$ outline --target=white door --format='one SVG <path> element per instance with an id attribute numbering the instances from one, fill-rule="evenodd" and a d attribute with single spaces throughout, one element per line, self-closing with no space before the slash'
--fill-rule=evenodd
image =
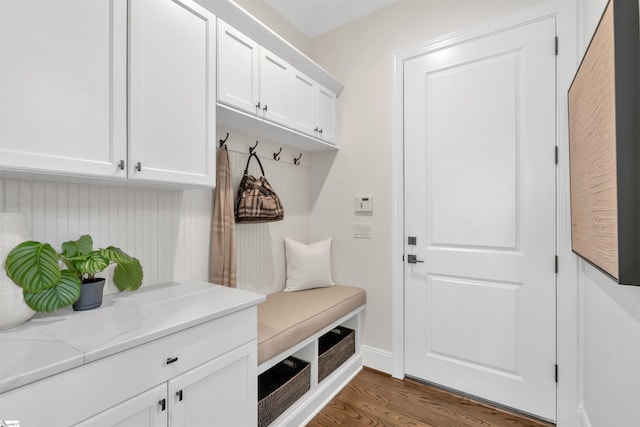
<path id="1" fill-rule="evenodd" d="M 555 205 L 555 20 L 550 18 L 441 49 L 406 61 L 404 70 L 405 194 L 405 254 L 415 256 L 419 263 L 405 265 L 405 370 L 408 375 L 493 401 L 546 419 L 555 420 Z"/>
<path id="2" fill-rule="evenodd" d="M 131 0 L 130 4 L 129 109 L 129 177 L 136 180 L 155 181 L 214 186 L 215 173 L 216 53 L 216 17 L 192 0 Z"/>

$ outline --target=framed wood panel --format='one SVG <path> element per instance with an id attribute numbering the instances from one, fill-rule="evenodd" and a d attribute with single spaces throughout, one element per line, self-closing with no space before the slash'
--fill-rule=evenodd
<path id="1" fill-rule="evenodd" d="M 621 284 L 640 285 L 640 59 L 640 37 L 638 1 L 610 0 L 581 63 L 568 93 L 570 146 L 570 179 L 572 235 L 572 250 Z"/>

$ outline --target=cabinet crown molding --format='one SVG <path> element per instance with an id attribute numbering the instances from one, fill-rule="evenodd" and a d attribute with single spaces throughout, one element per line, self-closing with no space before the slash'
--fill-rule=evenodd
<path id="1" fill-rule="evenodd" d="M 246 11 L 232 0 L 195 0 L 200 4 L 233 27 L 259 43 L 272 52 L 287 61 L 296 68 L 339 96 L 345 85 L 298 49 Z"/>

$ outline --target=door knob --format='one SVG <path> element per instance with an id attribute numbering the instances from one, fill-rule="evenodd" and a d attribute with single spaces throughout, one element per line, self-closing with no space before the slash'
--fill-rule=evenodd
<path id="1" fill-rule="evenodd" d="M 422 260 L 418 260 L 416 255 L 408 255 L 407 257 L 407 261 L 409 264 L 424 263 L 424 261 Z"/>

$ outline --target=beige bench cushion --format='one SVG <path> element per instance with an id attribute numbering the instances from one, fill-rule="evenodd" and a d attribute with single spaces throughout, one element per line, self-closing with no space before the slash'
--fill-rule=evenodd
<path id="1" fill-rule="evenodd" d="M 336 285 L 331 287 L 292 292 L 278 292 L 267 296 L 266 301 L 258 305 L 258 363 L 260 364 L 302 341 L 337 320 L 366 303 L 366 294 L 363 289 Z"/>

